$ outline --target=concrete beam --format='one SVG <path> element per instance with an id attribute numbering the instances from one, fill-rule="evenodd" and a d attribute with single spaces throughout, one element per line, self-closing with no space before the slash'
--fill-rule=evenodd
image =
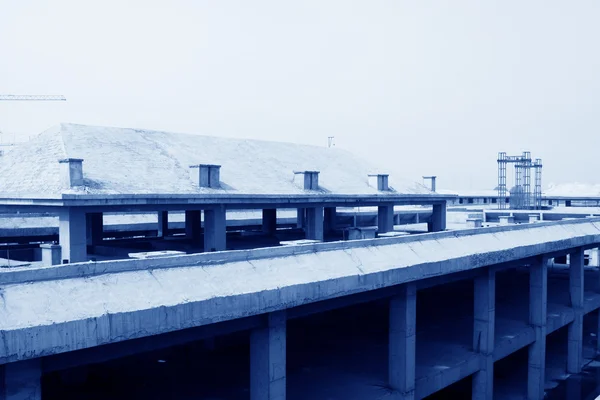
<path id="1" fill-rule="evenodd" d="M 568 325 L 568 349 L 567 372 L 575 374 L 581 372 L 583 364 L 583 327 L 584 305 L 584 252 L 582 248 L 576 248 L 570 255 L 570 259 L 569 278 L 571 306 L 574 312 L 574 321 Z"/>
<path id="2" fill-rule="evenodd" d="M 278 311 L 267 315 L 267 322 L 266 326 L 253 329 L 250 335 L 250 400 L 285 400 L 286 396 L 286 315 L 285 311 Z"/>
<path id="3" fill-rule="evenodd" d="M 168 211 L 159 211 L 158 213 L 158 217 L 157 236 L 160 237 L 164 237 L 168 236 L 169 226 L 169 224 Z"/>
<path id="4" fill-rule="evenodd" d="M 474 279 L 474 318 L 473 345 L 474 351 L 481 354 L 481 369 L 473 375 L 472 384 L 472 400 L 484 400 L 493 398 L 494 360 L 495 326 L 495 272 L 493 268 L 486 267 L 482 274 Z"/>
<path id="5" fill-rule="evenodd" d="M 388 232 L 393 231 L 394 227 L 394 205 L 386 205 L 384 206 L 378 206 L 378 215 L 377 219 L 378 225 L 378 233 L 384 233 Z"/>
<path id="6" fill-rule="evenodd" d="M 71 263 L 87 261 L 87 242 L 86 215 L 83 209 L 71 207 L 63 210 L 59 213 L 59 241 L 62 251 L 62 259 Z"/>
<path id="7" fill-rule="evenodd" d="M 185 227 L 186 237 L 194 241 L 200 240 L 201 232 L 201 210 L 185 210 Z"/>
<path id="8" fill-rule="evenodd" d="M 103 238 L 103 213 L 93 212 L 95 213 L 86 213 L 86 235 L 87 239 L 86 241 L 87 245 L 101 245 Z"/>
<path id="9" fill-rule="evenodd" d="M 40 358 L 6 364 L 4 367 L 4 380 L 3 385 L 0 385 L 0 399 L 5 400 L 41 400 L 42 396 L 41 385 L 41 361 Z"/>
<path id="10" fill-rule="evenodd" d="M 276 233 L 277 225 L 277 209 L 262 209 L 262 229 L 263 233 L 267 234 L 272 235 Z"/>
<path id="11" fill-rule="evenodd" d="M 391 398 L 394 400 L 411 400 L 415 399 L 415 379 L 416 357 L 416 308 L 417 292 L 415 283 L 410 283 L 401 286 L 397 295 L 390 299 L 389 312 L 389 355 L 388 364 L 389 384 L 393 391 Z"/>
<path id="12" fill-rule="evenodd" d="M 306 209 L 306 239 L 317 240 L 323 241 L 324 217 L 324 207 L 313 207 Z"/>
<path id="13" fill-rule="evenodd" d="M 226 250 L 226 214 L 225 207 L 223 206 L 217 208 L 204 210 L 205 219 L 204 240 L 204 251 L 206 252 Z"/>
<path id="14" fill-rule="evenodd" d="M 530 265 L 530 288 L 529 321 L 535 332 L 535 341 L 528 347 L 528 391 L 527 398 L 530 400 L 542 400 L 544 396 L 545 366 L 546 344 L 547 302 L 547 291 L 548 287 L 547 276 L 547 259 L 544 257 L 540 257 L 537 262 Z"/>

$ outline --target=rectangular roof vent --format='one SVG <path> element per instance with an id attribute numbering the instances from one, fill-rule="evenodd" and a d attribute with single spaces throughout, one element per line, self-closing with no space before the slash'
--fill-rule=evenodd
<path id="1" fill-rule="evenodd" d="M 298 175 L 301 174 L 304 176 L 304 183 L 303 188 L 306 190 L 318 190 L 319 188 L 319 171 L 294 171 L 294 174 Z"/>
<path id="2" fill-rule="evenodd" d="M 196 165 L 190 165 L 191 170 L 192 168 L 191 174 L 193 182 L 199 187 L 210 188 L 220 188 L 220 170 L 221 166 L 212 164 L 200 164 Z"/>
<path id="3" fill-rule="evenodd" d="M 60 169 L 61 179 L 63 187 L 67 189 L 84 185 L 84 181 L 83 177 L 82 166 L 83 159 L 71 158 L 67 158 L 59 160 L 60 165 L 61 165 Z"/>

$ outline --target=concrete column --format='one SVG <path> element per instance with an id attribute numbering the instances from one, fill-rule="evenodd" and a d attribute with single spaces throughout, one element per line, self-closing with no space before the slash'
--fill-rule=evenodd
<path id="1" fill-rule="evenodd" d="M 250 335 L 250 390 L 251 400 L 285 400 L 286 396 L 286 315 L 285 311 L 278 311 L 267 315 L 267 323 L 265 327 L 253 329 Z"/>
<path id="2" fill-rule="evenodd" d="M 570 253 L 570 266 L 569 270 L 570 292 L 571 305 L 574 311 L 574 321 L 568 325 L 568 349 L 567 372 L 575 374 L 581 372 L 583 364 L 583 332 L 584 302 L 584 252 L 582 248 L 579 248 Z"/>
<path id="3" fill-rule="evenodd" d="M 433 204 L 432 217 L 431 222 L 428 223 L 428 232 L 437 232 L 446 230 L 446 202 L 442 202 L 441 204 Z"/>
<path id="4" fill-rule="evenodd" d="M 388 205 L 384 206 L 378 206 L 378 216 L 377 220 L 378 226 L 378 233 L 384 233 L 393 231 L 394 227 L 394 209 L 393 205 Z"/>
<path id="5" fill-rule="evenodd" d="M 68 260 L 70 263 L 87 261 L 86 219 L 86 215 L 84 211 L 75 207 L 67 207 L 59 212 L 59 241 L 62 251 L 62 260 Z"/>
<path id="6" fill-rule="evenodd" d="M 546 345 L 547 296 L 547 267 L 546 258 L 539 258 L 530 266 L 530 288 L 529 321 L 534 329 L 535 335 L 535 342 L 530 345 L 528 349 L 528 400 L 542 400 L 544 396 L 545 363 Z"/>
<path id="7" fill-rule="evenodd" d="M 40 246 L 42 254 L 42 264 L 45 266 L 59 265 L 62 262 L 61 257 L 61 246 L 53 244 L 41 244 Z"/>
<path id="8" fill-rule="evenodd" d="M 276 233 L 277 225 L 276 209 L 262 209 L 262 229 L 263 233 L 267 234 L 272 235 Z"/>
<path id="9" fill-rule="evenodd" d="M 86 241 L 87 245 L 98 245 L 102 243 L 103 237 L 103 213 L 86 213 L 86 235 L 87 239 Z"/>
<path id="10" fill-rule="evenodd" d="M 312 207 L 306 209 L 306 238 L 313 240 L 323 240 L 324 216 L 324 207 Z"/>
<path id="11" fill-rule="evenodd" d="M 185 210 L 185 227 L 186 237 L 193 240 L 198 240 L 201 235 L 201 210 Z"/>
<path id="12" fill-rule="evenodd" d="M 325 208 L 324 209 L 324 231 L 325 233 L 329 233 L 335 230 L 337 223 L 336 208 L 334 207 L 327 207 Z"/>
<path id="13" fill-rule="evenodd" d="M 7 400 L 41 400 L 41 363 L 40 359 L 33 359 L 31 360 L 22 361 L 6 364 L 4 367 L 4 383 L 0 388 L 0 399 Z"/>
<path id="14" fill-rule="evenodd" d="M 204 252 L 217 251 L 221 251 L 226 249 L 226 211 L 224 205 L 216 208 L 204 210 L 204 220 L 205 224 L 204 233 Z"/>
<path id="15" fill-rule="evenodd" d="M 493 358 L 495 334 L 495 273 L 492 269 L 488 267 L 481 276 L 477 276 L 474 280 L 474 316 L 473 345 L 474 351 L 479 352 L 482 358 L 481 369 L 473 375 L 472 384 L 472 400 L 485 400 L 493 398 L 493 387 L 494 373 L 493 368 L 494 362 Z"/>
<path id="16" fill-rule="evenodd" d="M 398 295 L 390 299 L 389 310 L 389 355 L 388 364 L 389 384 L 394 390 L 390 399 L 393 400 L 413 400 L 415 396 L 416 334 L 416 301 L 417 291 L 414 283 L 408 283 L 400 287 Z"/>
<path id="17" fill-rule="evenodd" d="M 164 237 L 168 236 L 168 211 L 159 211 L 158 214 L 157 235 L 159 237 Z M 187 217 L 186 220 L 187 222 Z"/>
<path id="18" fill-rule="evenodd" d="M 297 228 L 305 228 L 306 212 L 305 208 L 298 208 L 297 211 Z"/>

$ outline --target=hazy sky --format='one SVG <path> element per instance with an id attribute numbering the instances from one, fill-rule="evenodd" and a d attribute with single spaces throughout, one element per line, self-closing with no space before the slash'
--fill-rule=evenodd
<path id="1" fill-rule="evenodd" d="M 0 94 L 65 94 L 67 103 L 0 102 L 0 127 L 6 142 L 14 132 L 25 137 L 62 122 L 142 128 L 326 145 L 328 136 L 335 136 L 336 145 L 418 181 L 423 174 L 438 174 L 439 187 L 455 189 L 494 188 L 497 180 L 497 151 L 519 154 L 524 149 L 544 160 L 544 184 L 577 181 L 596 183 L 600 182 L 600 0 L 407 1 L 349 0 L 132 1 L 53 1 L 0 0 Z"/>

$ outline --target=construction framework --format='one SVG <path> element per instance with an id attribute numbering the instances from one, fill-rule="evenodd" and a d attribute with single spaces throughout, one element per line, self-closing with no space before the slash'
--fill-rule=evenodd
<path id="1" fill-rule="evenodd" d="M 508 204 L 515 209 L 541 209 L 541 205 L 542 165 L 542 160 L 538 158 L 532 161 L 530 152 L 526 151 L 518 156 L 509 156 L 504 152 L 499 152 L 497 161 L 498 163 L 498 209 L 506 209 Z M 507 164 L 514 164 L 515 178 L 515 185 L 511 197 L 510 204 L 508 202 L 507 189 Z M 531 170 L 534 169 L 534 188 L 532 193 L 531 186 Z"/>

